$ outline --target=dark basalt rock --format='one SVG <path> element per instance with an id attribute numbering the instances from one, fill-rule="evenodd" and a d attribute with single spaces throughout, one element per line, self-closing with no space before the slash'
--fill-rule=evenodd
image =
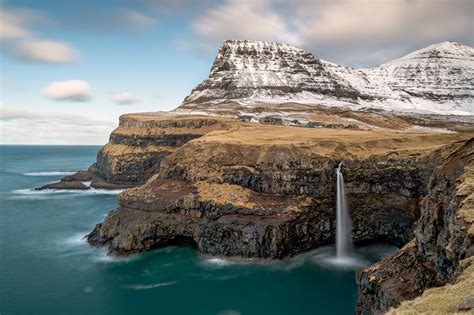
<path id="1" fill-rule="evenodd" d="M 426 159 L 436 162 L 438 166 L 430 169 L 424 196 L 419 204 L 421 215 L 415 230 L 415 239 L 403 249 L 380 262 L 358 273 L 357 278 L 359 289 L 359 298 L 357 306 L 357 313 L 363 314 L 387 312 L 391 307 L 396 307 L 403 301 L 412 299 L 420 295 L 425 289 L 446 284 L 455 280 L 457 276 L 461 260 L 466 259 L 474 255 L 474 236 L 469 234 L 469 222 L 459 213 L 467 195 L 459 192 L 457 187 L 464 179 L 466 168 L 474 166 L 474 139 L 462 143 L 457 143 L 446 149 L 436 151 Z"/>
<path id="2" fill-rule="evenodd" d="M 61 181 L 57 183 L 48 184 L 34 189 L 37 190 L 55 189 L 62 190 L 87 190 L 90 188 L 83 183 L 79 181 Z"/>
<path id="3" fill-rule="evenodd" d="M 111 135 L 107 144 L 99 150 L 96 162 L 86 171 L 80 171 L 72 175 L 66 176 L 60 182 L 52 185 L 58 189 L 82 189 L 78 183 L 75 188 L 65 188 L 73 186 L 61 182 L 91 181 L 91 187 L 105 189 L 119 189 L 137 186 L 145 183 L 148 178 L 159 171 L 161 161 L 175 149 L 192 140 L 201 137 L 214 128 L 223 128 L 222 122 L 218 123 L 216 119 L 205 117 L 182 119 L 145 119 L 148 114 L 141 114 L 137 120 L 135 115 L 124 115 L 120 117 L 120 126 Z M 162 133 L 151 133 L 149 128 L 162 129 Z M 127 131 L 135 129 L 137 133 Z M 182 132 L 185 128 L 189 132 Z"/>
<path id="4" fill-rule="evenodd" d="M 431 264 L 418 253 L 416 248 L 416 244 L 412 242 L 399 251 L 384 260 L 369 267 L 361 272 L 357 273 L 356 277 L 359 288 L 359 298 L 356 311 L 357 314 L 381 314 L 387 311 L 392 307 L 400 305 L 401 301 L 413 299 L 421 294 L 427 288 L 441 284 L 436 281 L 436 273 Z"/>
<path id="5" fill-rule="evenodd" d="M 93 175 L 91 172 L 87 171 L 79 171 L 71 175 L 68 175 L 62 178 L 61 181 L 67 182 L 74 181 L 87 182 L 92 180 L 93 176 Z"/>
<path id="6" fill-rule="evenodd" d="M 125 154 L 118 156 L 110 156 L 101 150 L 98 154 L 96 166 L 98 174 L 103 181 L 124 186 L 135 186 L 144 183 L 145 181 L 159 170 L 161 161 L 171 152 L 165 150 L 150 152 L 145 151 L 141 153 Z"/>
<path id="7" fill-rule="evenodd" d="M 294 255 L 335 241 L 335 205 L 334 169 L 338 162 L 323 158 L 316 159 L 302 155 L 293 160 L 282 155 L 282 149 L 276 149 L 275 154 L 282 157 L 281 163 L 268 161 L 244 167 L 224 167 L 224 175 L 220 183 L 224 185 L 231 184 L 250 189 L 252 193 L 247 207 L 226 204 L 220 205 L 203 201 L 193 184 L 195 180 L 188 176 L 189 171 L 176 169 L 176 162 L 167 159 L 159 175 L 142 186 L 123 192 L 119 198 L 121 208 L 97 227 L 90 237 L 91 244 L 109 245 L 110 253 L 117 254 L 146 250 L 166 244 L 175 237 L 192 239 L 199 251 L 210 254 L 262 258 L 281 258 Z M 416 161 L 397 160 L 377 166 L 377 160 L 347 161 L 344 169 L 351 208 L 354 240 L 362 242 L 373 241 L 384 241 L 398 245 L 406 243 L 411 237 L 412 225 L 418 216 L 417 205 L 421 191 L 421 180 L 415 168 Z M 142 236 L 140 231 L 146 231 L 156 224 L 161 226 L 158 234 Z M 136 238 L 146 237 L 146 248 L 136 242 Z M 288 200 L 308 200 L 302 205 Z M 214 154 L 213 165 L 221 164 Z M 213 182 L 219 186 L 217 178 L 212 178 Z M 183 234 L 174 235 L 178 230 Z M 186 228 L 173 225 L 186 225 Z M 229 148 L 235 155 L 237 151 Z M 152 212 L 145 215 L 141 212 Z"/>
<path id="8" fill-rule="evenodd" d="M 189 143 L 185 148 L 194 155 L 207 156 L 206 150 L 212 150 L 210 174 L 201 169 L 196 174 L 196 165 L 182 163 L 185 153 L 170 155 L 163 160 L 158 174 L 142 186 L 124 191 L 119 198 L 120 208 L 110 213 L 102 223 L 97 225 L 88 237 L 90 244 L 108 246 L 110 254 L 120 255 L 147 250 L 171 244 L 186 242 L 194 245 L 201 253 L 234 257 L 279 259 L 295 255 L 335 241 L 335 204 L 334 169 L 340 161 L 310 155 L 293 148 L 275 146 L 267 149 L 265 159 L 259 151 L 250 156 L 248 148 L 239 148 L 229 144 L 215 151 L 212 143 L 204 148 Z M 472 163 L 474 139 L 444 147 L 421 159 L 415 156 L 406 158 L 370 157 L 363 159 L 345 160 L 343 169 L 353 225 L 353 237 L 356 242 L 382 241 L 401 246 L 412 239 L 416 220 L 416 238 L 397 253 L 357 274 L 359 290 L 358 313 L 380 313 L 397 306 L 403 301 L 417 297 L 427 288 L 443 284 L 455 278 L 459 261 L 472 255 L 472 237 L 467 234 L 467 228 L 457 214 L 461 200 L 455 188 L 468 163 Z M 227 191 L 228 186 L 245 188 L 249 194 L 242 205 L 231 200 L 223 203 L 207 200 L 198 187 L 203 181 Z M 216 168 L 222 175 L 216 176 Z"/>
<path id="9" fill-rule="evenodd" d="M 173 134 L 156 136 L 136 136 L 132 137 L 128 135 L 120 134 L 111 134 L 110 138 L 109 143 L 114 144 L 121 144 L 134 147 L 145 147 L 154 145 L 155 146 L 168 146 L 170 147 L 179 146 L 187 142 L 200 137 L 203 135 L 197 134 L 181 134 L 177 135 Z"/>

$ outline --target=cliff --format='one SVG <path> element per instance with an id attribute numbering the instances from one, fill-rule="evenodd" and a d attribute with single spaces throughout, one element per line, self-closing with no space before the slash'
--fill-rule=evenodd
<path id="1" fill-rule="evenodd" d="M 37 189 L 90 189 L 81 182 L 91 181 L 90 187 L 94 188 L 117 189 L 132 187 L 145 183 L 148 179 L 159 170 L 161 161 L 168 155 L 187 142 L 215 130 L 226 130 L 234 124 L 233 120 L 217 119 L 206 116 L 159 115 L 151 113 L 143 113 L 139 114 L 127 114 L 120 117 L 119 126 L 111 134 L 108 143 L 99 150 L 96 162 L 86 171 L 81 171 L 69 176 L 64 177 L 59 183 L 48 184 Z"/>
<path id="2" fill-rule="evenodd" d="M 418 203 L 427 192 L 427 179 L 435 164 L 428 157 L 432 150 L 450 142 L 470 136 L 465 134 L 440 134 L 377 132 L 358 130 L 318 129 L 258 124 L 205 117 L 178 117 L 174 125 L 170 116 L 137 116 L 132 121 L 147 121 L 136 130 L 137 124 L 122 124 L 113 134 L 133 134 L 132 140 L 127 140 L 127 147 L 140 143 L 136 135 L 147 132 L 147 127 L 156 124 L 168 131 L 159 130 L 160 136 L 142 146 L 139 150 L 155 149 L 157 140 L 162 143 L 164 134 L 195 135 L 195 139 L 174 147 L 173 152 L 155 153 L 161 157 L 155 173 L 144 185 L 124 191 L 119 198 L 120 208 L 112 212 L 105 221 L 97 226 L 88 238 L 91 243 L 109 246 L 111 253 L 122 254 L 146 250 L 177 242 L 188 242 L 196 245 L 201 252 L 217 255 L 263 258 L 281 258 L 294 255 L 334 241 L 335 212 L 334 167 L 344 158 L 344 171 L 354 224 L 354 236 L 357 241 L 383 240 L 400 246 L 409 241 L 414 222 L 419 218 Z M 140 168 L 121 168 L 128 170 L 128 178 L 140 178 L 143 174 Z M 104 148 L 125 145 L 115 143 L 118 138 L 114 135 Z M 137 155 L 136 163 L 141 163 L 142 155 Z"/>
<path id="3" fill-rule="evenodd" d="M 428 313 L 434 313 L 442 311 L 451 312 L 461 309 L 464 302 L 474 298 L 472 289 L 468 292 L 453 291 L 448 283 L 455 283 L 453 288 L 461 288 L 472 282 L 472 271 L 470 266 L 474 252 L 474 139 L 465 142 L 457 143 L 446 149 L 433 152 L 429 158 L 438 161 L 428 181 L 427 193 L 420 202 L 421 215 L 416 225 L 414 240 L 397 253 L 362 271 L 358 275 L 359 292 L 358 313 L 376 312 L 384 312 L 406 300 L 410 300 L 420 295 L 427 288 L 448 284 L 442 292 L 452 291 L 445 296 L 451 298 L 443 303 L 438 302 L 430 305 L 425 301 L 432 301 L 434 296 L 440 296 L 439 291 L 428 291 L 419 299 L 409 303 L 402 304 L 401 313 L 408 312 L 411 308 Z M 397 314 L 398 310 L 392 311 Z"/>
<path id="4" fill-rule="evenodd" d="M 314 128 L 256 123 L 208 116 L 141 114 L 129 114 L 121 117 L 120 125 L 112 134 L 108 143 L 98 153 L 97 161 L 90 169 L 64 178 L 58 185 L 74 186 L 90 178 L 94 187 L 132 187 L 119 194 L 119 208 L 112 211 L 88 236 L 89 244 L 107 246 L 111 255 L 122 255 L 151 250 L 165 245 L 185 243 L 193 245 L 203 254 L 254 259 L 283 259 L 335 241 L 335 167 L 342 161 L 353 226 L 352 234 L 356 242 L 381 241 L 403 247 L 399 252 L 360 272 L 357 277 L 359 288 L 358 312 L 383 312 L 400 305 L 404 308 L 425 305 L 422 301 L 401 303 L 415 298 L 431 287 L 447 284 L 457 288 L 465 286 L 468 259 L 473 255 L 473 149 L 473 133 L 447 133 L 415 131 L 403 132 L 386 129 L 370 130 L 339 128 Z M 466 301 L 455 301 L 457 307 Z"/>

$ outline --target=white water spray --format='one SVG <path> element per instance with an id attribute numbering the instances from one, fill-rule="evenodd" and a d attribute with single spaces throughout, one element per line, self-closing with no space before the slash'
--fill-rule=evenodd
<path id="1" fill-rule="evenodd" d="M 344 180 L 343 175 L 341 171 L 342 161 L 336 170 L 337 184 L 337 200 L 336 204 L 337 214 L 336 220 L 337 224 L 336 229 L 336 255 L 338 259 L 351 257 L 352 253 L 352 237 L 351 235 L 352 231 L 351 222 L 347 206 L 345 194 Z"/>

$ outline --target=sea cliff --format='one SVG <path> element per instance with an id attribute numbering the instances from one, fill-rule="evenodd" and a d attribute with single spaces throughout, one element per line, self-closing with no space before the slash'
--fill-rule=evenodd
<path id="1" fill-rule="evenodd" d="M 353 226 L 352 234 L 356 243 L 385 242 L 401 247 L 400 251 L 358 273 L 359 297 L 357 313 L 381 313 L 419 296 L 428 288 L 456 282 L 468 259 L 473 255 L 473 146 L 472 133 L 402 132 L 323 128 L 260 124 L 208 116 L 140 114 L 129 114 L 121 117 L 119 126 L 112 134 L 108 143 L 98 153 L 97 162 L 87 170 L 65 178 L 58 185 L 92 180 L 91 186 L 104 188 L 129 187 L 119 195 L 120 207 L 112 211 L 88 236 L 89 244 L 107 246 L 110 255 L 123 255 L 150 250 L 167 245 L 186 243 L 196 247 L 203 254 L 250 259 L 284 259 L 335 241 L 335 168 L 342 161 Z"/>

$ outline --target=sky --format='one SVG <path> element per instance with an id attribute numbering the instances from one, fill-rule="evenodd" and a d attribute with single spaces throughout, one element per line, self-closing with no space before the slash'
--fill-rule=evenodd
<path id="1" fill-rule="evenodd" d="M 121 113 L 166 111 L 177 107 L 196 85 L 207 77 L 219 46 L 226 39 L 241 39 L 275 41 L 292 44 L 305 49 L 319 58 L 355 68 L 375 66 L 432 44 L 448 40 L 474 46 L 474 0 L 204 0 L 0 0 L 0 144 L 105 144 Z"/>

